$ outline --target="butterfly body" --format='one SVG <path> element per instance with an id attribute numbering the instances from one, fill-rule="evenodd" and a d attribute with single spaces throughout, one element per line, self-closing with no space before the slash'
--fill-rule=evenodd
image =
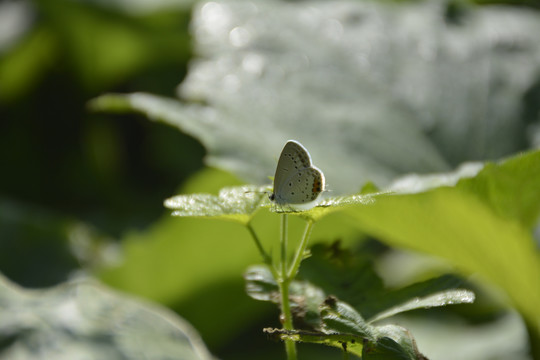
<path id="1" fill-rule="evenodd" d="M 320 194 L 325 189 L 325 179 L 322 171 L 313 165 L 309 152 L 298 142 L 293 140 L 289 140 L 284 147 L 279 158 L 274 179 L 274 186 L 272 194 L 270 194 L 270 200 L 274 201 L 277 205 L 285 205 L 300 209 L 308 209 L 314 206 Z"/>

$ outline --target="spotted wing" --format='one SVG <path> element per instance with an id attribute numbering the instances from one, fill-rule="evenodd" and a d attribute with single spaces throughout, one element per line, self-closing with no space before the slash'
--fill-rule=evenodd
<path id="1" fill-rule="evenodd" d="M 281 189 L 284 183 L 301 169 L 309 168 L 312 164 L 309 152 L 298 142 L 291 140 L 287 142 L 282 151 L 279 159 L 274 178 L 274 194 Z"/>
<path id="2" fill-rule="evenodd" d="M 316 200 L 324 188 L 324 176 L 320 170 L 313 166 L 297 170 L 285 180 L 277 190 L 275 197 L 276 202 L 279 204 L 304 204 Z"/>

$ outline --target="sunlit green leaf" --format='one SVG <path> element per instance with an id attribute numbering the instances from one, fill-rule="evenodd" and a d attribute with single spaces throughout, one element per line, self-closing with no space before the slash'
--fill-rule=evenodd
<path id="1" fill-rule="evenodd" d="M 365 195 L 356 195 L 333 197 L 327 197 L 314 207 L 308 210 L 299 211 L 292 206 L 285 205 L 279 206 L 270 202 L 266 197 L 271 190 L 268 186 L 245 185 L 245 186 L 222 188 L 217 196 L 209 194 L 200 194 L 180 195 L 169 198 L 164 203 L 165 207 L 175 210 L 171 215 L 183 217 L 208 217 L 235 220 L 242 223 L 249 222 L 257 210 L 262 207 L 268 208 L 277 213 L 285 213 L 301 217 L 308 220 L 317 221 L 343 207 L 358 204 L 368 204 L 373 202 L 375 197 L 385 193 L 376 193 Z"/>
<path id="2" fill-rule="evenodd" d="M 298 215 L 309 220 L 317 221 L 330 214 L 335 211 L 340 210 L 340 208 L 353 205 L 366 205 L 372 203 L 377 196 L 384 194 L 379 192 L 378 193 L 364 194 L 366 195 L 359 194 L 344 196 L 327 197 L 320 202 L 316 207 L 306 211 L 298 212 Z"/>
<path id="3" fill-rule="evenodd" d="M 220 191 L 218 196 L 207 194 L 179 195 L 168 199 L 164 202 L 165 207 L 175 210 L 172 214 L 173 216 L 190 217 L 205 217 L 220 218 L 232 220 L 247 224 L 253 216 L 267 196 L 266 194 L 268 190 L 266 187 L 246 186 L 234 187 L 224 188 Z"/>
<path id="4" fill-rule="evenodd" d="M 540 283 L 538 279 L 540 272 L 540 258 L 531 234 L 514 221 L 497 216 L 484 204 L 475 197 L 457 189 L 441 188 L 426 193 L 410 195 L 396 195 L 379 197 L 376 202 L 368 206 L 358 206 L 345 209 L 344 213 L 350 216 L 358 227 L 393 245 L 419 251 L 438 256 L 448 261 L 467 274 L 475 273 L 504 289 L 517 308 L 533 322 L 540 318 L 538 303 L 540 303 Z"/>
<path id="5" fill-rule="evenodd" d="M 433 294 L 442 293 L 449 291 L 453 291 L 463 285 L 464 280 L 456 275 L 447 274 L 419 282 L 417 282 L 401 288 L 394 288 L 384 291 L 379 294 L 374 296 L 362 307 L 362 311 L 368 321 L 371 322 L 374 316 L 391 308 L 394 308 L 406 303 L 411 299 L 428 297 Z M 399 267 L 396 271 L 400 271 Z"/>
<path id="6" fill-rule="evenodd" d="M 406 311 L 423 308 L 427 308 L 450 305 L 454 304 L 471 303 L 474 301 L 475 297 L 474 293 L 468 290 L 457 289 L 453 290 L 449 290 L 421 298 L 414 298 L 402 304 L 386 310 L 383 312 L 378 314 L 373 318 L 369 320 L 370 323 L 384 319 Z"/>
<path id="7" fill-rule="evenodd" d="M 530 228 L 537 224 L 540 214 L 540 152 L 535 151 L 521 154 L 500 163 L 489 163 L 473 178 L 460 180 L 456 187 L 477 197 L 494 211 L 499 216 L 515 220 Z"/>
<path id="8" fill-rule="evenodd" d="M 402 194 L 409 194 L 423 192 L 435 188 L 445 186 L 454 186 L 462 179 L 470 178 L 476 176 L 481 171 L 485 164 L 481 162 L 470 162 L 462 164 L 456 169 L 450 172 L 426 174 L 409 174 L 394 180 L 387 190 L 391 192 Z"/>

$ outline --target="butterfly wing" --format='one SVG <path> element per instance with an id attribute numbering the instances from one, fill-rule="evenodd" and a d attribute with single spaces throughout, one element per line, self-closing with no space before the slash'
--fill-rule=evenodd
<path id="1" fill-rule="evenodd" d="M 312 165 L 310 154 L 300 143 L 291 140 L 285 145 L 280 156 L 274 179 L 274 191 L 271 198 L 279 204 L 303 204 L 311 202 L 317 198 L 324 188 L 324 176 L 320 170 Z"/>
<path id="2" fill-rule="evenodd" d="M 306 168 L 300 169 L 287 178 L 285 181 L 277 191 L 275 199 L 278 204 L 305 204 L 316 200 L 324 188 L 324 177 L 321 171 L 315 167 L 311 166 Z"/>
<path id="3" fill-rule="evenodd" d="M 309 153 L 301 144 L 293 140 L 289 140 L 284 147 L 279 158 L 274 179 L 274 194 L 281 189 L 287 180 L 297 172 L 302 169 L 310 167 L 312 163 Z"/>

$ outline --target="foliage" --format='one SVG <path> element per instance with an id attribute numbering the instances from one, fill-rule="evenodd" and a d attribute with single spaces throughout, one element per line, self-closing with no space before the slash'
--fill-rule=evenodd
<path id="1" fill-rule="evenodd" d="M 111 287 L 166 305 L 191 322 L 214 354 L 225 360 L 283 358 L 282 349 L 266 337 L 303 340 L 298 346 L 300 357 L 327 360 L 355 354 L 369 358 L 422 357 L 445 359 L 540 358 L 538 267 L 538 210 L 538 153 L 521 153 L 539 145 L 539 14 L 528 7 L 473 6 L 501 1 L 387 2 L 187 1 L 150 0 L 28 1 L 14 0 L 0 4 L 0 164 L 0 272 L 19 285 L 44 289 L 24 290 L 3 277 L 0 281 L 0 357 L 31 353 L 33 357 L 58 357 L 54 346 L 60 344 L 63 356 L 129 357 L 134 351 L 158 357 L 191 355 L 201 341 L 192 328 L 160 306 L 120 294 L 93 280 L 72 280 L 95 276 Z M 288 214 L 289 244 L 285 257 L 295 275 L 289 286 L 294 329 L 280 329 L 275 304 L 281 303 L 275 268 L 280 266 L 279 219 L 266 193 L 280 147 L 291 137 L 307 145 L 330 185 L 320 205 L 308 212 Z M 475 303 L 400 312 L 415 305 L 444 305 L 463 288 L 475 290 Z M 165 205 L 174 208 L 172 218 L 161 202 L 176 193 Z M 503 3 L 538 6 L 532 1 L 507 1 Z"/>
<path id="2" fill-rule="evenodd" d="M 98 110 L 141 113 L 153 120 L 166 122 L 199 139 L 208 149 L 207 164 L 233 172 L 249 183 L 259 184 L 265 181 L 283 144 L 290 139 L 297 139 L 308 148 L 325 174 L 332 190 L 339 194 L 355 193 L 367 180 L 384 187 L 399 175 L 447 171 L 465 161 L 495 159 L 525 148 L 534 136 L 527 136 L 527 131 L 535 131 L 527 124 L 537 121 L 538 95 L 535 91 L 540 64 L 535 56 L 540 50 L 540 40 L 532 34 L 540 32 L 539 14 L 516 9 L 472 8 L 465 11 L 461 24 L 443 20 L 444 7 L 441 2 L 421 2 L 403 5 L 392 3 L 341 2 L 338 6 L 331 2 L 300 3 L 275 1 L 214 1 L 200 4 L 195 10 L 193 24 L 198 58 L 192 63 L 187 77 L 178 88 L 178 100 L 145 93 L 103 95 L 93 102 L 93 107 Z"/>
<path id="3" fill-rule="evenodd" d="M 88 357 L 112 359 L 138 359 L 142 357 L 159 358 L 179 358 L 187 360 L 209 360 L 213 359 L 195 330 L 187 323 L 168 310 L 114 292 L 92 281 L 73 281 L 48 290 L 23 290 L 3 277 L 0 280 L 0 329 L 9 344 L 2 357 L 17 359 L 32 358 L 39 354 L 39 358 L 71 358 Z"/>
<path id="4" fill-rule="evenodd" d="M 506 291 L 508 295 L 530 324 L 535 327 L 540 316 L 536 305 L 540 299 L 540 288 L 535 280 L 540 273 L 540 257 L 535 250 L 535 245 L 530 233 L 530 218 L 537 218 L 540 213 L 540 196 L 537 185 L 540 181 L 540 172 L 532 171 L 540 161 L 540 152 L 536 151 L 498 164 L 488 164 L 476 177 L 461 180 L 454 188 L 442 187 L 415 194 L 368 194 L 372 201 L 357 202 L 351 195 L 350 201 L 328 199 L 320 205 L 324 209 L 329 207 L 355 219 L 355 225 L 392 244 L 408 247 L 436 255 L 447 260 L 466 273 L 477 273 Z M 333 336 L 340 333 L 357 335 L 370 343 L 367 347 L 377 353 L 377 345 L 380 338 L 376 336 L 377 330 L 369 330 L 362 317 L 352 307 L 336 300 L 321 311 L 321 321 Z M 253 196 L 247 195 L 245 188 L 223 190 L 219 195 L 220 201 L 207 201 L 206 209 L 197 201 L 202 195 L 182 196 L 166 202 L 170 206 L 178 205 L 183 211 L 176 215 L 192 216 L 217 216 L 220 208 L 213 203 L 235 203 L 237 208 L 246 216 L 253 214 Z M 474 298 L 472 294 L 462 291 L 447 291 L 421 299 L 417 298 L 387 309 L 373 316 L 374 321 L 418 307 L 429 307 L 469 301 Z M 248 291 L 254 298 L 282 303 L 278 295 L 272 293 L 281 292 L 279 268 L 272 273 L 254 269 L 248 272 Z M 310 333 L 307 338 L 286 328 L 280 335 L 282 339 L 307 342 L 316 334 L 318 341 L 338 345 L 353 340 L 341 338 L 325 341 L 323 335 Z M 316 299 L 321 299 L 321 291 L 313 288 L 309 285 L 299 287 L 305 290 L 298 302 L 320 305 L 305 294 L 313 294 Z M 308 218 L 308 224 L 323 215 L 311 216 L 308 213 L 318 213 L 316 208 L 303 213 L 290 213 Z M 486 190 L 504 186 L 504 192 L 494 192 L 492 196 L 486 196 Z M 406 351 L 413 358 L 421 358 L 411 344 Z M 221 209 L 221 217 L 229 217 L 230 209 Z M 514 209 L 501 214 L 500 208 Z M 514 199 L 511 206 L 505 202 L 510 198 Z M 258 243 L 266 261 L 267 255 Z M 514 192 L 523 196 L 510 196 Z M 227 195 L 231 197 L 229 201 L 224 200 Z M 276 279 L 274 284 L 269 276 Z M 292 297 L 300 296 L 291 292 Z M 405 340 L 399 337 L 398 343 Z M 325 329 L 319 325 L 318 330 Z M 501 193 L 506 196 L 496 196 Z"/>

